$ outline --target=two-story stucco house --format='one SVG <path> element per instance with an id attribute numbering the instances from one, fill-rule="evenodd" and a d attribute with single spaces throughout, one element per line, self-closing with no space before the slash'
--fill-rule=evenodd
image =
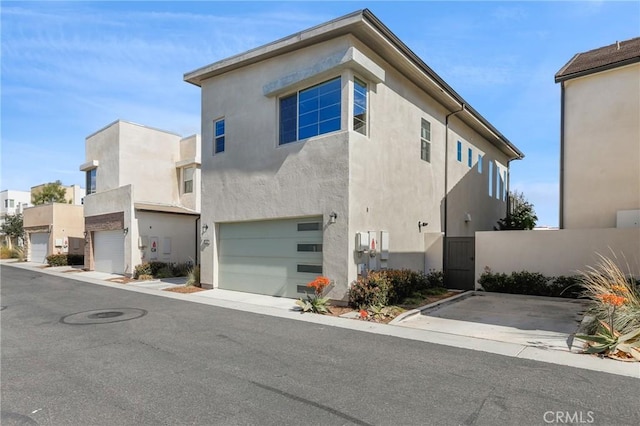
<path id="1" fill-rule="evenodd" d="M 555 76 L 555 81 L 561 83 L 561 157 L 560 180 L 560 228 L 568 229 L 640 227 L 640 36 L 575 55 Z"/>
<path id="2" fill-rule="evenodd" d="M 40 263 L 45 263 L 47 255 L 58 254 L 75 254 L 80 255 L 84 254 L 84 240 L 83 235 L 84 229 L 83 206 L 69 203 L 48 203 L 29 207 L 24 209 L 23 218 L 23 226 L 25 233 L 25 253 L 28 261 Z"/>
<path id="3" fill-rule="evenodd" d="M 505 213 L 509 162 L 524 155 L 434 72 L 368 10 L 359 11 L 185 74 L 185 81 L 201 87 L 203 151 L 202 160 L 202 228 L 201 279 L 204 286 L 296 298 L 304 294 L 306 284 L 320 274 L 334 281 L 329 297 L 344 300 L 350 283 L 366 270 L 382 268 L 443 269 L 443 256 L 452 287 L 473 288 L 473 232 L 492 228 Z"/>
<path id="4" fill-rule="evenodd" d="M 177 134 L 119 120 L 85 138 L 85 162 L 79 168 L 86 173 L 86 195 L 84 201 L 85 251 L 85 267 L 91 270 L 131 275 L 136 265 L 151 261 L 178 262 L 198 262 L 198 249 L 200 197 L 200 136 L 196 135 L 184 138 Z"/>

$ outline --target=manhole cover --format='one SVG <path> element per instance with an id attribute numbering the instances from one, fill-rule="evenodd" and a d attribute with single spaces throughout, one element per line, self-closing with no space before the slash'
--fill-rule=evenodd
<path id="1" fill-rule="evenodd" d="M 146 310 L 134 308 L 111 308 L 77 313 L 65 316 L 60 321 L 65 324 L 76 325 L 102 324 L 126 321 L 139 318 L 147 314 Z"/>

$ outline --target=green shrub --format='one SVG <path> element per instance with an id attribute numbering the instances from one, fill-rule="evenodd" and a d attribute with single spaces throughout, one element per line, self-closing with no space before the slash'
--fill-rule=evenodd
<path id="1" fill-rule="evenodd" d="M 148 263 L 144 263 L 142 264 L 137 265 L 134 269 L 134 279 L 139 279 L 143 275 L 149 276 L 153 276 L 151 268 L 151 265 Z"/>
<path id="2" fill-rule="evenodd" d="M 46 261 L 49 266 L 64 266 L 68 265 L 68 259 L 66 254 L 53 254 L 46 257 Z"/>
<path id="3" fill-rule="evenodd" d="M 193 266 L 190 262 L 186 262 L 184 263 L 176 263 L 169 265 L 171 266 L 171 270 L 172 276 L 177 277 L 183 277 L 188 276 L 189 272 L 193 267 Z"/>
<path id="4" fill-rule="evenodd" d="M 165 265 L 164 267 L 160 269 L 154 274 L 152 275 L 156 278 L 169 278 L 174 277 L 172 270 L 171 265 Z"/>
<path id="5" fill-rule="evenodd" d="M 502 273 L 494 273 L 487 267 L 478 282 L 485 291 L 492 292 L 558 297 L 573 298 L 580 297 L 583 291 L 582 281 L 580 277 L 576 276 L 570 276 L 548 277 L 540 273 L 527 271 L 513 272 L 509 275 Z"/>
<path id="6" fill-rule="evenodd" d="M 371 306 L 387 306 L 389 302 L 389 295 L 390 287 L 389 280 L 384 272 L 372 271 L 365 277 L 359 277 L 357 281 L 352 284 L 349 290 L 349 306 L 358 309 L 365 309 Z"/>

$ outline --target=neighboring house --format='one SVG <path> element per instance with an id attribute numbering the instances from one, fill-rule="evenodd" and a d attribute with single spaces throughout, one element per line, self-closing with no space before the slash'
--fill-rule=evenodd
<path id="1" fill-rule="evenodd" d="M 50 203 L 26 208 L 23 213 L 23 226 L 25 233 L 26 256 L 29 261 L 45 264 L 47 255 L 65 253 L 82 255 L 84 251 L 84 224 L 83 207 L 78 205 L 59 203 Z"/>
<path id="2" fill-rule="evenodd" d="M 571 276 L 596 266 L 603 256 L 609 257 L 627 274 L 640 277 L 640 38 L 635 38 L 575 55 L 555 76 L 555 81 L 561 83 L 560 198 L 560 229 L 543 232 L 520 231 L 498 232 L 477 232 L 476 237 L 476 280 L 487 266 L 496 273 L 510 273 L 516 271 L 538 272 L 550 276 Z"/>
<path id="3" fill-rule="evenodd" d="M 80 185 L 74 184 L 75 185 L 67 186 L 61 185 L 65 190 L 65 197 L 66 201 L 70 204 L 81 205 L 83 201 L 85 194 L 85 189 L 80 187 Z M 31 193 L 32 197 L 41 192 L 46 184 L 41 184 L 31 188 Z"/>
<path id="4" fill-rule="evenodd" d="M 561 158 L 560 181 L 560 228 L 567 229 L 628 227 L 640 227 L 640 36 L 575 55 L 555 76 L 555 81 L 561 83 Z"/>
<path id="5" fill-rule="evenodd" d="M 305 284 L 322 274 L 334 281 L 329 297 L 345 299 L 349 284 L 366 270 L 382 268 L 443 269 L 443 256 L 451 287 L 473 288 L 473 237 L 476 230 L 490 230 L 505 213 L 509 162 L 524 155 L 420 59 L 369 11 L 365 9 L 185 74 L 184 80 L 202 88 L 203 181 L 201 279 L 204 286 L 298 298 L 306 292 Z"/>
<path id="6" fill-rule="evenodd" d="M 24 208 L 29 207 L 31 200 L 30 192 L 26 191 L 8 190 L 4 190 L 0 192 L 0 226 L 4 224 L 6 216 L 11 216 L 23 213 Z M 3 238 L 2 244 L 9 244 L 9 242 Z M 18 241 L 12 241 L 17 244 L 21 242 Z M 7 238 L 9 236 L 3 236 Z"/>
<path id="7" fill-rule="evenodd" d="M 200 206 L 200 137 L 196 135 L 184 138 L 176 134 L 124 121 L 118 120 L 86 138 L 85 149 L 86 162 L 79 167 L 86 173 L 86 195 L 84 199 L 84 214 L 86 241 L 85 252 L 85 267 L 91 270 L 130 275 L 138 264 L 151 261 L 180 262 L 197 262 L 198 225 Z"/>

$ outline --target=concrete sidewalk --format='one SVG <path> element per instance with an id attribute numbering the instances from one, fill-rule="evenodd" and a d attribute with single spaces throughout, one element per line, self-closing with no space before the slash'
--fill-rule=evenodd
<path id="1" fill-rule="evenodd" d="M 4 260 L 0 264 L 3 268 L 8 266 L 27 269 L 89 283 L 213 306 L 378 334 L 544 362 L 640 378 L 640 363 L 624 362 L 576 353 L 580 350 L 575 346 L 570 350 L 573 342 L 572 335 L 576 329 L 584 307 L 580 301 L 489 293 L 470 293 L 460 295 L 458 299 L 411 312 L 391 324 L 384 324 L 311 314 L 302 314 L 296 309 L 295 300 L 219 289 L 207 290 L 189 294 L 183 294 L 161 290 L 185 284 L 185 278 L 132 282 L 125 284 L 112 281 L 124 278 L 119 275 L 96 272 L 76 271 L 71 267 L 42 268 L 42 264 L 28 263 L 16 263 Z"/>

